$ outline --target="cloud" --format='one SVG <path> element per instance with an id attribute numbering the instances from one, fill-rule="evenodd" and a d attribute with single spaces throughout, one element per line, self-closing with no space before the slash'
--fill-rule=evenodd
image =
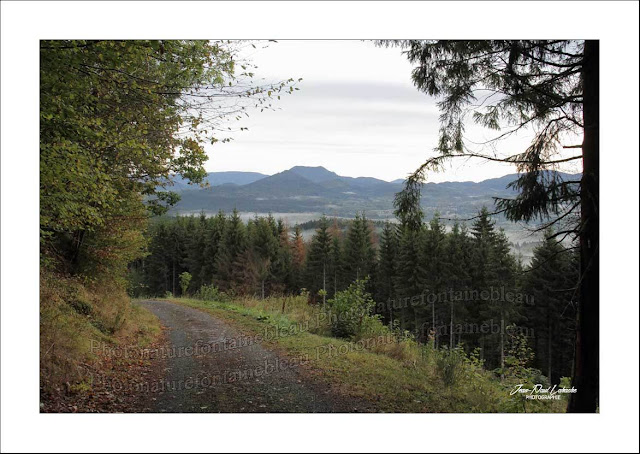
<path id="1" fill-rule="evenodd" d="M 274 103 L 275 111 L 249 112 L 251 116 L 236 125 L 248 127 L 248 131 L 235 134 L 230 144 L 218 144 L 207 149 L 211 159 L 207 166 L 208 171 L 239 170 L 276 173 L 296 165 L 320 165 L 346 176 L 371 176 L 387 180 L 404 177 L 431 156 L 438 139 L 439 113 L 435 99 L 418 91 L 410 81 L 411 66 L 398 49 L 381 49 L 363 41 L 282 41 L 252 55 L 258 67 L 257 73 L 270 81 L 291 77 L 303 77 L 298 90 Z M 481 180 L 515 172 L 515 167 L 501 164 L 459 161 L 451 165 L 445 173 L 430 176 L 431 181 L 454 180 Z M 499 145 L 497 151 L 524 149 L 528 144 L 527 136 L 521 135 Z M 488 139 L 494 133 L 470 124 L 466 132 L 470 138 L 478 142 Z"/>

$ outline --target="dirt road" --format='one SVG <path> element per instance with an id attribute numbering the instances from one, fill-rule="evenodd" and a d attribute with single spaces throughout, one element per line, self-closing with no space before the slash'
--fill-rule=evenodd
<path id="1" fill-rule="evenodd" d="M 168 342 L 159 361 L 162 368 L 157 377 L 146 384 L 146 411 L 159 412 L 364 412 L 371 411 L 366 403 L 337 395 L 328 385 L 312 381 L 304 373 L 298 360 L 285 358 L 257 343 L 247 344 L 246 337 L 226 323 L 202 311 L 167 302 L 146 301 L 141 304 L 153 312 L 168 330 Z"/>

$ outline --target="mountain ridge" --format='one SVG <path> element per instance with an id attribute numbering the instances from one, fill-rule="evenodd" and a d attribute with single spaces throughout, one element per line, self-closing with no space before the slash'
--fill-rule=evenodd
<path id="1" fill-rule="evenodd" d="M 171 189 L 180 193 L 182 200 L 171 210 L 175 213 L 199 211 L 237 210 L 245 212 L 281 212 L 290 213 L 315 212 L 338 216 L 351 217 L 358 211 L 366 211 L 375 217 L 386 218 L 393 217 L 393 201 L 395 194 L 402 189 L 402 183 L 397 180 L 390 182 L 370 177 L 344 177 L 323 167 L 296 166 L 270 176 L 253 172 L 248 177 L 241 172 L 237 175 L 226 175 L 228 183 L 215 185 L 205 188 L 177 186 Z M 474 213 L 484 205 L 492 208 L 495 197 L 507 198 L 514 196 L 514 191 L 506 186 L 517 178 L 517 174 L 508 174 L 501 177 L 488 179 L 480 182 L 428 182 L 423 185 L 421 203 L 426 215 L 438 211 L 443 215 L 464 216 Z M 564 180 L 578 176 L 557 171 L 558 176 Z M 208 177 L 216 181 L 223 181 L 213 171 Z"/>

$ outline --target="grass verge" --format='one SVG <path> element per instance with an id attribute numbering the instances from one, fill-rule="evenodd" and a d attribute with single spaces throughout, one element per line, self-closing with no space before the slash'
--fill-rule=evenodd
<path id="1" fill-rule="evenodd" d="M 161 323 L 151 312 L 131 302 L 124 289 L 115 282 L 84 282 L 78 279 L 42 272 L 40 278 L 40 377 L 41 411 L 65 411 L 67 407 L 60 402 L 73 402 L 76 395 L 90 395 L 94 390 L 93 376 L 107 374 L 119 366 L 101 356 L 104 346 L 111 348 L 144 347 L 158 340 L 161 334 Z"/>
<path id="2" fill-rule="evenodd" d="M 405 342 L 389 336 L 373 336 L 350 340 L 339 339 L 329 336 L 329 322 L 322 314 L 321 308 L 307 305 L 305 298 L 296 297 L 264 299 L 241 298 L 230 301 L 208 301 L 180 298 L 169 299 L 173 302 L 208 312 L 214 316 L 227 321 L 244 334 L 258 339 L 269 348 L 277 349 L 287 356 L 309 359 L 303 372 L 327 382 L 341 393 L 370 401 L 381 412 L 562 412 L 567 405 L 564 401 L 526 401 L 520 396 L 509 396 L 512 386 L 501 382 L 479 364 L 465 357 L 452 362 L 447 353 L 413 342 Z"/>

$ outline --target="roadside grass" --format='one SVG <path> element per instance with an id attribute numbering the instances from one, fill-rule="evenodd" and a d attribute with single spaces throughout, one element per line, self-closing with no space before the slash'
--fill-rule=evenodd
<path id="1" fill-rule="evenodd" d="M 468 359 L 454 365 L 455 380 L 445 380 L 442 368 L 442 358 L 448 353 L 388 335 L 373 334 L 356 339 L 348 340 L 330 337 L 330 324 L 321 307 L 308 305 L 304 297 L 271 298 L 261 299 L 245 297 L 227 301 L 208 301 L 173 297 L 169 301 L 205 311 L 229 322 L 246 336 L 250 336 L 290 357 L 304 360 L 304 371 L 329 383 L 340 393 L 368 400 L 381 412 L 541 412 L 563 412 L 567 402 L 523 402 L 522 397 L 508 395 L 513 386 L 502 383 L 490 372 Z"/>
<path id="2" fill-rule="evenodd" d="M 161 332 L 160 322 L 151 312 L 131 302 L 124 289 L 115 282 L 87 282 L 42 271 L 40 278 L 40 388 L 43 396 L 51 396 L 63 392 L 83 393 L 91 390 L 90 378 L 87 373 L 89 367 L 99 371 L 102 361 L 96 351 L 96 345 L 145 347 L 158 338 Z"/>

